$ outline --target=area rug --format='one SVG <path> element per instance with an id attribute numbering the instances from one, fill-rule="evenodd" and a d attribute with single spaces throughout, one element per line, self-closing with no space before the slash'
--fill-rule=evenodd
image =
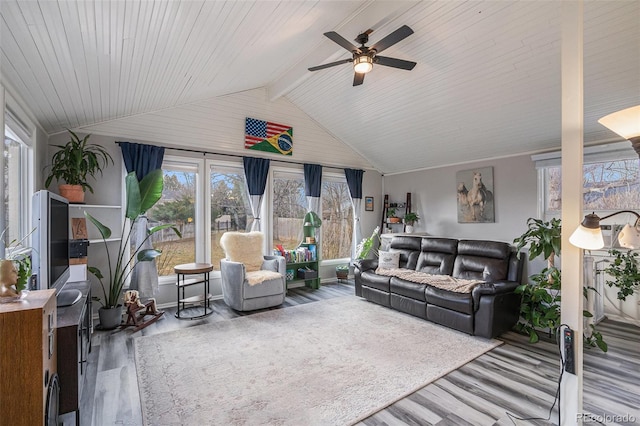
<path id="1" fill-rule="evenodd" d="M 135 339 L 134 346 L 144 423 L 148 425 L 346 425 L 357 422 L 499 345 L 500 341 L 474 337 L 374 304 L 352 295 L 283 309 L 273 310 L 228 320 Z"/>

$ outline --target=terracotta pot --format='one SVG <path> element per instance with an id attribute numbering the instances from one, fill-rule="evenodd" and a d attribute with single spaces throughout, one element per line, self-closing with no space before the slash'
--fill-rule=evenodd
<path id="1" fill-rule="evenodd" d="M 60 184 L 58 187 L 59 189 L 60 195 L 67 199 L 71 203 L 84 203 L 84 197 L 85 193 L 81 185 Z"/>
<path id="2" fill-rule="evenodd" d="M 399 223 L 401 222 L 401 218 L 397 217 L 389 217 L 388 220 L 389 223 Z"/>

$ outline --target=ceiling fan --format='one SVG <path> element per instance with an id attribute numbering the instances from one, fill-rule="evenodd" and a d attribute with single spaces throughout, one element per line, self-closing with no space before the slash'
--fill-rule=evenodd
<path id="1" fill-rule="evenodd" d="M 374 31 L 370 29 L 358 35 L 355 41 L 362 46 L 357 47 L 335 32 L 327 32 L 323 34 L 342 47 L 348 50 L 352 53 L 352 59 L 346 59 L 308 68 L 309 71 L 315 71 L 335 66 L 346 63 L 352 63 L 354 68 L 354 77 L 353 86 L 357 86 L 363 83 L 365 74 L 372 70 L 373 64 L 377 64 L 407 70 L 411 70 L 415 67 L 416 62 L 381 56 L 377 54 L 404 39 L 413 33 L 412 29 L 406 25 L 404 25 L 388 35 L 370 47 L 364 46 L 368 41 L 368 36 Z"/>

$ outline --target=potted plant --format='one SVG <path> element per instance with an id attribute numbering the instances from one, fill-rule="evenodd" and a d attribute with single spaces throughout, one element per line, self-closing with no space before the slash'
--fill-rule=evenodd
<path id="1" fill-rule="evenodd" d="M 349 265 L 338 265 L 340 266 L 336 266 L 336 276 L 338 280 L 344 280 L 348 279 L 349 269 Z"/>
<path id="2" fill-rule="evenodd" d="M 516 292 L 522 294 L 520 318 L 515 327 L 517 331 L 522 332 L 529 335 L 529 342 L 536 343 L 539 339 L 538 331 L 548 329 L 550 335 L 555 336 L 561 320 L 560 312 L 561 288 L 561 272 L 555 265 L 556 256 L 560 256 L 561 244 L 561 220 L 554 218 L 547 222 L 537 219 L 529 218 L 527 222 L 528 229 L 519 237 L 513 240 L 518 252 L 529 244 L 529 260 L 531 261 L 541 256 L 547 261 L 547 266 L 538 273 L 530 276 L 530 281 L 517 287 Z M 598 347 L 605 353 L 608 348 L 602 337 L 601 333 L 597 331 L 595 326 L 591 324 L 591 330 L 583 336 L 585 345 Z M 589 317 L 594 316 L 585 309 L 584 316 Z M 593 288 L 584 291 L 584 296 L 587 297 L 587 291 Z"/>
<path id="3" fill-rule="evenodd" d="M 64 145 L 54 145 L 60 149 L 53 155 L 50 167 L 50 173 L 45 182 L 45 186 L 49 188 L 54 178 L 59 182 L 59 193 L 73 203 L 82 203 L 84 199 L 84 193 L 87 189 L 93 194 L 93 189 L 87 180 L 89 176 L 95 178 L 96 173 L 101 172 L 109 163 L 114 164 L 111 156 L 103 147 L 93 144 L 88 144 L 89 134 L 81 139 L 72 131 L 67 129 L 71 136 L 71 140 Z M 66 182 L 62 185 L 60 181 Z"/>
<path id="4" fill-rule="evenodd" d="M 139 182 L 134 171 L 130 173 L 125 177 L 126 197 L 126 211 L 125 215 L 128 221 L 123 222 L 122 235 L 117 252 L 113 257 L 106 240 L 111 237 L 112 231 L 95 218 L 85 211 L 85 215 L 97 228 L 105 244 L 109 269 L 109 274 L 107 279 L 98 268 L 91 266 L 87 269 L 99 280 L 103 293 L 103 299 L 97 298 L 102 304 L 99 313 L 101 326 L 105 329 L 111 329 L 116 327 L 121 323 L 122 311 L 121 299 L 123 287 L 137 262 L 150 261 L 161 254 L 161 250 L 153 249 L 140 249 L 145 242 L 155 233 L 164 229 L 170 228 L 181 238 L 181 234 L 174 224 L 165 224 L 154 227 L 148 229 L 146 238 L 137 244 L 135 250 L 129 250 L 130 240 L 136 219 L 156 204 L 161 197 L 163 189 L 163 171 L 159 169 L 150 173 Z"/>
<path id="5" fill-rule="evenodd" d="M 356 247 L 356 259 L 367 259 L 372 252 L 377 257 L 377 251 L 375 248 L 376 243 L 380 243 L 379 231 L 380 233 L 380 227 L 376 227 L 373 232 L 371 236 L 362 240 Z"/>
<path id="6" fill-rule="evenodd" d="M 405 232 L 408 233 L 412 233 L 414 229 L 414 223 L 420 220 L 419 215 L 415 212 L 407 212 L 404 217 L 403 220 L 405 224 Z"/>
<path id="7" fill-rule="evenodd" d="M 396 214 L 396 209 L 394 208 L 389 208 L 387 211 L 387 219 L 389 223 L 400 223 L 401 221 L 401 219 L 395 216 Z"/>

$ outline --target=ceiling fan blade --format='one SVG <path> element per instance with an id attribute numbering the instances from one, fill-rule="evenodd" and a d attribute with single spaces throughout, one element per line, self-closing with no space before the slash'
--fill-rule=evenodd
<path id="1" fill-rule="evenodd" d="M 335 66 L 340 65 L 346 63 L 350 63 L 354 61 L 351 59 L 343 59 L 345 60 L 336 61 L 334 62 L 308 68 L 309 71 L 315 71 Z"/>
<path id="2" fill-rule="evenodd" d="M 354 73 L 354 77 L 353 86 L 357 86 L 363 84 L 365 73 Z"/>
<path id="3" fill-rule="evenodd" d="M 360 51 L 358 47 L 357 47 L 341 36 L 337 33 L 332 31 L 324 33 L 324 35 L 342 47 L 351 52 L 356 51 Z"/>
<path id="4" fill-rule="evenodd" d="M 370 50 L 375 49 L 379 53 L 391 46 L 397 43 L 412 34 L 413 34 L 413 30 L 406 25 L 404 25 L 388 35 L 376 43 L 375 45 L 371 46 Z"/>
<path id="5" fill-rule="evenodd" d="M 385 57 L 376 55 L 375 60 L 377 64 L 407 70 L 412 70 L 416 66 L 416 62 L 408 61 L 395 58 Z"/>

